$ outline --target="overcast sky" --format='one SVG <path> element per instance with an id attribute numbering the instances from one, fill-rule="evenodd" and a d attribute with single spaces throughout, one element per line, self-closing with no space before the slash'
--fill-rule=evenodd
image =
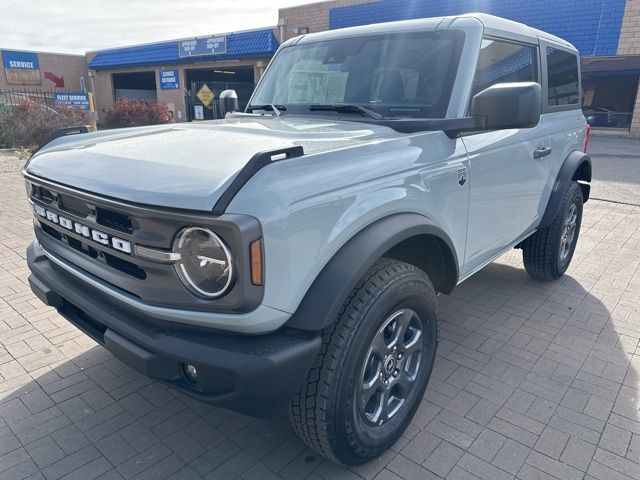
<path id="1" fill-rule="evenodd" d="M 277 25 L 277 8 L 307 3 L 311 0 L 87 0 L 0 0 L 0 48 L 58 52 L 63 53 L 83 53 L 90 50 L 218 33 Z"/>

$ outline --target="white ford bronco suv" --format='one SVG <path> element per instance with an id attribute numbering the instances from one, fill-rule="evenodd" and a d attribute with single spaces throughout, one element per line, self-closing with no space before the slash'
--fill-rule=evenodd
<path id="1" fill-rule="evenodd" d="M 287 408 L 293 429 L 310 447 L 331 460 L 354 466 L 375 458 L 399 438 L 419 406 L 434 365 L 439 332 L 437 298 L 510 249 L 522 248 L 525 268 L 537 280 L 555 280 L 567 270 L 578 238 L 584 202 L 588 199 L 592 163 L 586 154 L 587 124 L 580 108 L 580 74 L 578 52 L 568 42 L 523 25 L 481 13 L 374 25 L 300 36 L 284 43 L 271 62 L 244 112 L 233 112 L 233 91 L 220 94 L 230 111 L 224 120 L 83 133 L 67 129 L 32 155 L 23 172 L 34 211 L 36 239 L 28 250 L 31 287 L 38 297 L 133 368 L 205 402 L 254 415 L 277 415 Z"/>

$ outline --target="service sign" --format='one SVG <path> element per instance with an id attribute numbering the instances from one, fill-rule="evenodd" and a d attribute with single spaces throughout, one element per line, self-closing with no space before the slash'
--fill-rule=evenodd
<path id="1" fill-rule="evenodd" d="M 216 55 L 225 54 L 227 50 L 227 40 L 226 36 L 213 36 L 211 37 L 195 38 L 179 42 L 179 56 L 182 57 Z"/>
<path id="2" fill-rule="evenodd" d="M 7 83 L 17 85 L 39 85 L 42 83 L 37 53 L 5 50 L 2 50 L 2 59 L 6 77 Z"/>
<path id="3" fill-rule="evenodd" d="M 63 104 L 70 107 L 79 108 L 86 110 L 90 110 L 90 105 L 88 95 L 89 94 L 81 92 L 75 93 L 68 93 L 70 92 L 60 93 L 57 92 L 53 94 L 54 101 L 59 104 Z"/>
<path id="4" fill-rule="evenodd" d="M 179 74 L 178 70 L 163 70 L 159 72 L 160 74 L 160 86 L 162 90 L 166 90 L 177 89 L 179 88 Z"/>

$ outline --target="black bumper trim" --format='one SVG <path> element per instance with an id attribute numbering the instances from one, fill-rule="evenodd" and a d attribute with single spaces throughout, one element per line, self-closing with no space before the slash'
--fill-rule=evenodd
<path id="1" fill-rule="evenodd" d="M 262 335 L 238 335 L 212 332 L 160 324 L 120 305 L 116 305 L 97 290 L 82 282 L 54 264 L 32 244 L 27 251 L 27 262 L 33 274 L 28 278 L 32 290 L 45 304 L 55 307 L 65 318 L 105 347 L 117 358 L 148 377 L 163 381 L 189 395 L 209 403 L 255 416 L 273 416 L 281 413 L 312 364 L 320 349 L 320 335 L 288 329 Z M 183 364 L 196 365 L 199 379 L 192 383 L 183 374 Z"/>

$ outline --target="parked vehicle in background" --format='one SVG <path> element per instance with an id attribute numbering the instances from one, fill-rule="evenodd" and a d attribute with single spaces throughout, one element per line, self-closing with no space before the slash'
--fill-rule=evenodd
<path id="1" fill-rule="evenodd" d="M 591 105 L 582 107 L 583 112 L 589 125 L 599 127 L 628 127 L 629 120 L 627 119 L 628 114 L 617 111 L 614 107 Z"/>
<path id="2" fill-rule="evenodd" d="M 537 280 L 556 280 L 568 269 L 580 231 L 583 203 L 588 200 L 592 166 L 586 150 L 587 124 L 581 110 L 579 61 L 576 49 L 564 40 L 520 24 L 481 13 L 336 30 L 298 37 L 284 43 L 265 72 L 244 113 L 232 113 L 221 121 L 156 126 L 69 136 L 52 141 L 31 158 L 23 173 L 34 209 L 36 241 L 28 248 L 31 287 L 39 297 L 133 368 L 203 401 L 253 415 L 275 415 L 287 408 L 293 429 L 310 447 L 330 460 L 354 466 L 379 456 L 401 436 L 421 403 L 435 361 L 439 335 L 437 294 L 448 294 L 460 283 L 513 247 L 522 249 L 525 269 Z"/>

